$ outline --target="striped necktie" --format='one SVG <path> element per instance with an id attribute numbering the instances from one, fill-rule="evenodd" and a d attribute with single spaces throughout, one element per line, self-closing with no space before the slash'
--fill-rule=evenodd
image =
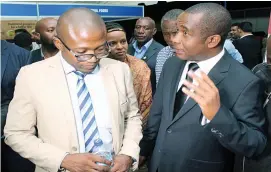
<path id="1" fill-rule="evenodd" d="M 94 141 L 99 138 L 99 135 L 97 126 L 95 118 L 94 109 L 92 104 L 91 97 L 88 90 L 86 85 L 84 81 L 85 74 L 82 73 L 78 71 L 73 72 L 76 74 L 78 78 L 77 85 L 77 93 L 79 105 L 82 122 L 84 136 L 85 144 L 85 148 L 86 152 L 91 152 L 94 146 Z"/>

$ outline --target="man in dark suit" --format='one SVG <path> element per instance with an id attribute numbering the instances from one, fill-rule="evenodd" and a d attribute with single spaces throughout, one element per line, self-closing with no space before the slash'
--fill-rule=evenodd
<path id="1" fill-rule="evenodd" d="M 15 84 L 15 80 L 20 69 L 22 67 L 29 64 L 30 55 L 28 51 L 14 44 L 8 43 L 7 41 L 1 40 L 1 157 L 2 155 L 1 162 L 1 171 L 8 172 L 30 172 L 34 171 L 34 165 L 29 160 L 23 159 L 20 155 L 16 153 L 8 146 L 4 143 L 3 138 L 4 140 L 3 133 L 3 129 L 5 125 L 8 108 L 9 104 L 13 97 L 14 90 Z"/>
<path id="2" fill-rule="evenodd" d="M 134 43 L 129 45 L 128 50 L 128 54 L 129 54 L 145 61 L 150 69 L 151 69 L 151 75 L 152 93 L 154 94 L 156 87 L 156 81 L 155 68 L 157 56 L 159 52 L 164 46 L 154 40 L 153 37 L 154 36 L 156 32 L 156 28 L 154 20 L 148 17 L 144 17 L 137 20 L 134 31 L 134 35 L 136 40 Z"/>
<path id="3" fill-rule="evenodd" d="M 249 70 L 237 61 L 232 58 L 223 47 L 224 42 L 231 25 L 231 18 L 229 13 L 223 6 L 213 3 L 200 3 L 189 8 L 178 17 L 178 25 L 179 31 L 173 39 L 175 52 L 177 57 L 171 57 L 166 61 L 160 78 L 148 121 L 143 138 L 140 144 L 141 152 L 140 165 L 144 164 L 144 161 L 152 155 L 149 166 L 149 172 L 232 172 L 233 166 L 233 154 L 235 153 L 244 155 L 248 157 L 257 156 L 264 150 L 266 143 L 266 137 L 264 134 L 264 127 L 265 121 L 263 113 L 261 97 L 263 96 L 260 80 Z"/>
<path id="4" fill-rule="evenodd" d="M 55 29 L 57 24 L 57 20 L 54 18 L 48 17 L 50 18 L 44 18 L 38 21 L 35 27 L 35 33 L 38 37 L 38 39 L 41 44 L 42 45 L 40 49 L 35 50 L 31 52 L 31 60 L 30 58 L 31 63 L 37 62 L 53 56 L 57 54 L 59 50 L 56 48 L 53 42 L 54 37 L 56 36 L 56 32 Z"/>
<path id="5" fill-rule="evenodd" d="M 244 61 L 243 64 L 250 69 L 251 69 L 255 66 L 263 61 L 261 54 L 262 50 L 262 45 L 261 40 L 257 39 L 252 33 L 252 23 L 248 22 L 243 22 L 239 24 L 239 29 L 240 39 L 233 41 L 233 43 L 236 48 L 240 53 L 242 56 Z"/>

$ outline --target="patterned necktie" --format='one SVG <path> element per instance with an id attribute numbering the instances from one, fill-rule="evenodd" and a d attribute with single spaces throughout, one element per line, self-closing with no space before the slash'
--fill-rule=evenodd
<path id="1" fill-rule="evenodd" d="M 94 111 L 92 103 L 91 98 L 86 85 L 84 81 L 85 74 L 82 73 L 78 71 L 73 72 L 76 74 L 78 78 L 77 85 L 77 91 L 78 101 L 80 106 L 80 110 L 82 122 L 84 136 L 85 144 L 85 148 L 86 152 L 91 152 L 94 146 L 94 141 L 99 138 L 99 135 L 97 125 L 96 123 Z"/>
<path id="2" fill-rule="evenodd" d="M 180 110 L 183 105 L 185 102 L 187 98 L 186 94 L 185 94 L 182 92 L 183 84 L 180 89 L 178 91 L 175 98 L 174 108 L 173 117 L 174 118 Z M 192 70 L 193 71 L 195 72 L 199 67 L 197 64 L 198 63 L 190 63 L 188 69 L 186 76 L 186 79 L 190 82 L 192 82 L 192 77 L 191 79 L 188 75 L 188 71 Z"/>

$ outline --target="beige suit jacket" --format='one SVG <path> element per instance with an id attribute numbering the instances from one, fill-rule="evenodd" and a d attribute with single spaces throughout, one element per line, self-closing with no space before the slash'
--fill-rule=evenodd
<path id="1" fill-rule="evenodd" d="M 66 153 L 79 153 L 79 146 L 74 113 L 66 79 L 61 61 L 61 52 L 56 55 L 46 60 L 32 64 L 21 69 L 16 80 L 14 97 L 10 104 L 4 133 L 6 138 L 5 141 L 12 149 L 19 153 L 22 157 L 27 158 L 36 164 L 36 172 L 42 172 L 46 171 L 57 172 L 61 162 Z M 139 143 L 142 137 L 141 124 L 141 116 L 138 112 L 138 106 L 136 96 L 134 92 L 131 73 L 129 67 L 124 63 L 107 58 L 100 61 L 100 71 L 102 75 L 109 101 L 109 105 L 112 112 L 112 125 L 113 147 L 115 153 L 129 155 L 138 161 L 140 148 Z M 137 162 L 132 167 L 137 169 Z M 38 130 L 38 136 L 36 136 L 36 127 Z"/>

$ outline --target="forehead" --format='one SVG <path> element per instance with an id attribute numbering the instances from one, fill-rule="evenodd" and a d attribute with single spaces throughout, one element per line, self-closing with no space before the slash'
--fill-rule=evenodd
<path id="1" fill-rule="evenodd" d="M 57 23 L 57 20 L 55 19 L 47 19 L 43 21 L 42 24 L 42 28 L 44 29 L 52 27 L 56 27 Z"/>
<path id="2" fill-rule="evenodd" d="M 126 36 L 125 32 L 121 31 L 115 31 L 107 33 L 107 39 L 110 40 L 110 39 L 119 40 L 125 38 L 126 38 Z"/>
<path id="3" fill-rule="evenodd" d="M 70 28 L 68 27 L 66 31 L 63 32 L 63 39 L 72 46 L 70 47 L 73 48 L 85 48 L 94 49 L 102 45 L 106 42 L 106 32 L 104 27 L 104 29 L 100 28 L 92 28 L 92 29 L 88 27 L 86 28 L 78 27 L 74 28 Z"/>
<path id="4" fill-rule="evenodd" d="M 203 14 L 201 13 L 194 14 L 183 12 L 185 13 L 183 13 L 178 17 L 177 22 L 177 26 L 180 28 L 185 28 L 189 30 L 199 30 L 201 21 L 203 16 Z"/>
<path id="5" fill-rule="evenodd" d="M 232 26 L 231 29 L 238 29 L 238 26 Z"/>
<path id="6" fill-rule="evenodd" d="M 139 19 L 138 21 L 137 19 L 136 25 L 145 26 L 151 27 L 152 25 L 150 20 L 148 19 Z"/>

